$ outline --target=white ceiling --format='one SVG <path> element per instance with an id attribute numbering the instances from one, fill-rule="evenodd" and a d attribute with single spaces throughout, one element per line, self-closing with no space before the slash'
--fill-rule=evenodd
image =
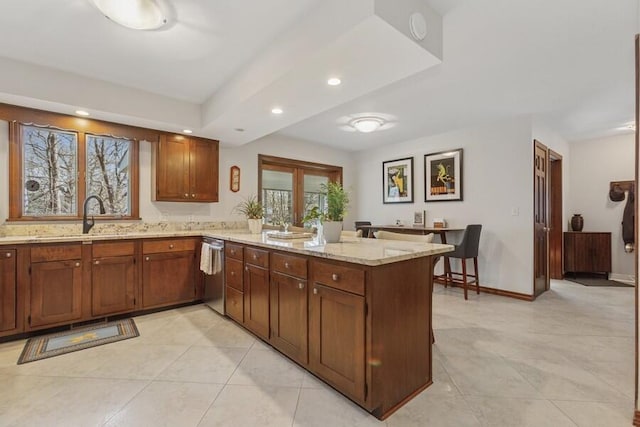
<path id="1" fill-rule="evenodd" d="M 612 134 L 634 119 L 634 36 L 638 29 L 638 0 L 404 0 L 428 4 L 443 16 L 443 63 L 419 71 L 409 66 L 411 50 L 387 62 L 404 69 L 387 78 L 387 85 L 380 84 L 378 64 L 358 69 L 356 77 L 339 68 L 354 70 L 354 60 L 365 50 L 379 53 L 381 64 L 398 45 L 377 41 L 368 45 L 353 36 L 358 30 L 362 36 L 362 21 L 371 26 L 372 5 L 391 0 L 163 0 L 170 10 L 171 26 L 163 31 L 137 32 L 122 28 L 99 15 L 89 0 L 3 0 L 0 18 L 0 101 L 70 113 L 80 106 L 91 109 L 94 117 L 175 131 L 189 126 L 199 135 L 220 139 L 223 144 L 239 144 L 273 131 L 354 151 L 526 114 L 537 115 L 566 139 L 576 140 Z M 335 94 L 311 91 L 292 102 L 291 93 L 300 93 L 301 84 L 314 81 L 326 71 L 308 66 L 320 58 L 333 58 L 327 71 L 349 76 Z M 343 131 L 345 120 L 366 112 L 380 114 L 391 119 L 393 127 L 370 134 Z M 284 116 L 271 117 L 266 106 L 287 98 Z M 376 20 L 373 35 L 389 40 L 390 31 Z M 330 46 L 342 48 L 341 55 L 328 55 Z M 235 127 L 246 129 L 241 137 L 228 132 Z"/>

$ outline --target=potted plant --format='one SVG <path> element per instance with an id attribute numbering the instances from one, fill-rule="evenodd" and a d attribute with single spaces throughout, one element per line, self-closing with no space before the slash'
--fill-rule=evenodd
<path id="1" fill-rule="evenodd" d="M 344 217 L 346 214 L 349 201 L 349 196 L 347 192 L 339 182 L 329 182 L 326 184 L 321 184 L 321 192 L 326 195 L 327 207 L 327 211 L 322 213 L 318 206 L 314 206 L 307 214 L 302 222 L 311 222 L 316 220 L 320 221 L 323 235 L 327 243 L 335 243 L 340 241 L 340 234 L 342 230 Z"/>
<path id="2" fill-rule="evenodd" d="M 251 195 L 237 205 L 234 209 L 237 212 L 245 215 L 248 221 L 248 224 L 251 234 L 257 234 L 261 233 L 262 227 L 262 221 L 264 213 L 264 208 L 263 206 L 256 196 Z"/>

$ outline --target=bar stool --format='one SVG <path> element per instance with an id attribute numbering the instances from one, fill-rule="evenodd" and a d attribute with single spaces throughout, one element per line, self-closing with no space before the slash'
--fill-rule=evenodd
<path id="1" fill-rule="evenodd" d="M 363 236 L 365 237 L 372 237 L 369 235 L 370 231 L 370 228 L 366 233 L 363 231 L 365 230 L 359 227 L 366 226 L 370 226 L 372 222 L 368 221 L 355 221 L 355 227 L 356 231 L 358 230 L 362 230 Z M 367 234 L 366 236 L 363 235 L 365 234 Z"/>
<path id="2" fill-rule="evenodd" d="M 464 299 L 468 299 L 467 293 L 468 285 L 475 283 L 477 295 L 480 293 L 479 282 L 478 267 L 477 260 L 479 248 L 479 242 L 482 226 L 479 224 L 473 224 L 466 227 L 461 243 L 455 246 L 454 251 L 444 254 L 445 262 L 445 287 L 450 283 L 461 284 L 464 290 Z M 462 272 L 455 272 L 451 271 L 449 258 L 457 258 L 461 260 Z M 474 263 L 474 274 L 467 273 L 466 259 L 472 258 Z"/>

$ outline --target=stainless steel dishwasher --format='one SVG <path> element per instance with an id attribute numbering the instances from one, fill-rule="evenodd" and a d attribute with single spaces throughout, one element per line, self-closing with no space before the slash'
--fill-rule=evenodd
<path id="1" fill-rule="evenodd" d="M 210 246 L 212 263 L 213 263 L 213 275 L 204 274 L 204 293 L 203 300 L 205 304 L 215 311 L 223 315 L 225 314 L 225 302 L 224 279 L 224 240 L 209 238 L 205 238 L 202 240 Z M 216 267 L 216 257 L 219 263 L 218 269 Z"/>

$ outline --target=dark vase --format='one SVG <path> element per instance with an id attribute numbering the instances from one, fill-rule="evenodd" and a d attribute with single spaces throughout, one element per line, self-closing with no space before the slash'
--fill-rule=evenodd
<path id="1" fill-rule="evenodd" d="M 581 214 L 574 214 L 571 219 L 571 227 L 573 231 L 577 231 L 578 232 L 582 231 L 584 223 L 584 220 Z"/>

